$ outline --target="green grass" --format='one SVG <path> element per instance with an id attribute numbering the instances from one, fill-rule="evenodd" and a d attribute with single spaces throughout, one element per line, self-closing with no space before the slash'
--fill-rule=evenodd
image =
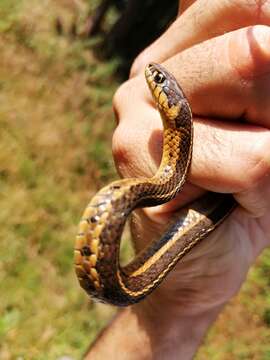
<path id="1" fill-rule="evenodd" d="M 64 2 L 49 2 L 8 1 L 0 3 L 0 14 L 4 14 L 0 23 L 1 38 L 0 43 L 1 54 L 0 65 L 0 220 L 1 224 L 0 233 L 1 240 L 0 257 L 0 359 L 22 358 L 29 359 L 54 359 L 66 354 L 78 358 L 110 316 L 113 310 L 93 305 L 79 288 L 73 270 L 73 247 L 77 224 L 83 208 L 95 190 L 115 176 L 109 146 L 114 123 L 111 108 L 111 98 L 117 85 L 112 75 L 115 63 L 104 64 L 97 62 L 82 42 L 56 36 L 53 26 L 55 17 L 60 14 L 67 23 L 75 9 L 66 7 Z"/>
<path id="2" fill-rule="evenodd" d="M 0 0 L 0 202 L 0 242 L 0 359 L 54 359 L 66 355 L 79 359 L 98 332 L 106 323 L 114 311 L 109 307 L 92 304 L 78 286 L 73 269 L 73 245 L 78 221 L 85 205 L 98 188 L 116 176 L 111 155 L 111 136 L 114 126 L 111 104 L 112 95 L 118 85 L 112 74 L 117 62 L 102 63 L 95 59 L 87 44 L 81 41 L 57 36 L 54 30 L 55 18 L 60 15 L 66 29 L 76 16 L 80 20 L 83 16 L 74 2 L 67 0 L 52 1 Z M 209 335 L 197 359 L 270 359 L 270 253 L 266 252 L 251 272 L 248 280 L 240 294 L 227 308 Z"/>

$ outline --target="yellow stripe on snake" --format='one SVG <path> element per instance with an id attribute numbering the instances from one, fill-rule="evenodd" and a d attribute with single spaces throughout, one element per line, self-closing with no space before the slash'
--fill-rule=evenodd
<path id="1" fill-rule="evenodd" d="M 151 178 L 134 178 L 118 180 L 101 189 L 92 199 L 85 210 L 81 219 L 75 245 L 75 267 L 78 278 L 81 285 L 92 298 L 119 306 L 126 306 L 137 302 L 141 300 L 155 289 L 181 258 L 218 226 L 235 207 L 236 203 L 232 195 L 220 194 L 209 192 L 183 209 L 176 222 L 172 224 L 163 236 L 158 240 L 149 244 L 143 251 L 136 255 L 133 261 L 125 267 L 121 267 L 119 261 L 120 241 L 124 226 L 128 216 L 134 209 L 162 204 L 174 198 L 177 193 L 181 190 L 186 180 L 192 157 L 193 129 L 191 109 L 183 92 L 173 75 L 160 65 L 152 63 L 147 66 L 145 72 L 147 82 L 163 121 L 163 152 L 160 166 L 156 174 Z"/>

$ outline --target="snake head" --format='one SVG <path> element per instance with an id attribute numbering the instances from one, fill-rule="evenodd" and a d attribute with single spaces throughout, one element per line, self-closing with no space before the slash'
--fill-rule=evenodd
<path id="1" fill-rule="evenodd" d="M 176 80 L 163 66 L 154 63 L 150 63 L 145 70 L 145 77 L 153 97 L 158 107 L 163 119 L 168 119 L 173 120 L 179 115 L 181 108 L 182 103 L 185 99 L 183 92 Z"/>

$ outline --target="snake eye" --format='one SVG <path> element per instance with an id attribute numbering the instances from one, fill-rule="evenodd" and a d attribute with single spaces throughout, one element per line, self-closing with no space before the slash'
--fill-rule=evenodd
<path id="1" fill-rule="evenodd" d="M 163 83 L 165 79 L 165 77 L 162 73 L 158 72 L 154 77 L 154 81 L 159 84 Z"/>

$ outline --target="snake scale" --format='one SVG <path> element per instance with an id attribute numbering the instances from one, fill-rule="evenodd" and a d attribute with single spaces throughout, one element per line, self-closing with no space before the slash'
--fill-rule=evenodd
<path id="1" fill-rule="evenodd" d="M 187 100 L 181 88 L 174 77 L 161 65 L 151 63 L 146 68 L 145 72 L 146 80 L 161 116 L 163 123 L 163 152 L 160 166 L 156 174 L 151 178 L 133 178 L 115 181 L 100 190 L 92 199 L 85 210 L 81 219 L 75 245 L 75 270 L 81 286 L 92 297 L 100 301 L 120 306 L 125 306 L 133 304 L 141 300 L 155 289 L 181 258 L 218 226 L 231 212 L 235 208 L 236 203 L 232 195 L 208 192 L 199 199 L 193 202 L 187 207 L 183 209 L 176 222 L 172 224 L 161 238 L 151 243 L 143 250 L 125 267 L 121 267 L 119 261 L 120 241 L 124 226 L 128 216 L 136 208 L 147 207 L 162 204 L 174 198 L 184 185 L 190 165 L 192 156 L 193 133 L 192 114 Z"/>

